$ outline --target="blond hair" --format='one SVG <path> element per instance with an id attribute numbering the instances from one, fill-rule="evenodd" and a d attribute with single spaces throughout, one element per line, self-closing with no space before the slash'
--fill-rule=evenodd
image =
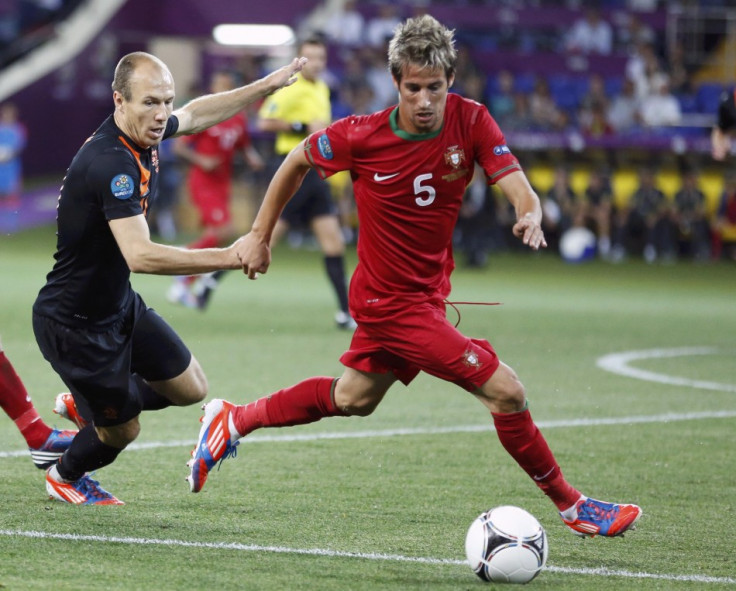
<path id="1" fill-rule="evenodd" d="M 454 75 L 457 56 L 454 38 L 454 30 L 448 29 L 430 15 L 424 15 L 409 19 L 396 28 L 394 35 L 389 44 L 388 55 L 388 63 L 389 71 L 396 80 L 400 82 L 403 68 L 411 64 L 417 65 L 423 68 L 444 70 L 448 80 Z"/>

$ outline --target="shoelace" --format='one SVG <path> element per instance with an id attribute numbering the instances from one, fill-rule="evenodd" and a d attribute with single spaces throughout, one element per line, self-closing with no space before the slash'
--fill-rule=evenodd
<path id="1" fill-rule="evenodd" d="M 107 499 L 111 498 L 111 495 L 99 487 L 99 482 L 87 477 L 83 477 L 79 487 L 79 492 L 83 493 L 87 498 L 93 497 L 99 499 Z"/>
<path id="2" fill-rule="evenodd" d="M 578 519 L 582 515 L 589 518 L 594 521 L 605 521 L 614 519 L 620 509 L 616 506 L 612 505 L 601 506 L 589 501 L 587 501 L 578 508 Z"/>
<path id="3" fill-rule="evenodd" d="M 221 458 L 218 463 L 217 469 L 219 470 L 222 463 L 226 459 L 231 458 L 229 457 L 235 458 L 237 455 L 237 448 L 241 441 L 237 441 L 234 443 L 229 443 L 228 447 Z"/>

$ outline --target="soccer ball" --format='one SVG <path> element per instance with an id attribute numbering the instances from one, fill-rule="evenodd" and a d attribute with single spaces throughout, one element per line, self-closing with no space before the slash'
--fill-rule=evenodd
<path id="1" fill-rule="evenodd" d="M 486 511 L 474 520 L 467 533 L 465 546 L 468 563 L 477 576 L 486 582 L 509 583 L 527 583 L 536 577 L 545 565 L 548 554 L 548 546 L 546 532 L 534 516 L 519 507 L 511 506 L 499 506 Z"/>
<path id="2" fill-rule="evenodd" d="M 565 261 L 571 263 L 579 263 L 591 260 L 595 257 L 596 251 L 596 237 L 589 229 L 582 227 L 568 229 L 561 237 L 559 246 L 560 254 Z"/>

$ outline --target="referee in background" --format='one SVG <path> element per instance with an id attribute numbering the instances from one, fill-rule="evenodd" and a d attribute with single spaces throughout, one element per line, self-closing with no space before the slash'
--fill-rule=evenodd
<path id="1" fill-rule="evenodd" d="M 288 153 L 308 135 L 325 127 L 332 122 L 329 86 L 320 78 L 327 64 L 327 48 L 321 37 L 310 37 L 299 45 L 297 54 L 307 57 L 308 61 L 299 75 L 296 83 L 267 98 L 259 111 L 258 129 L 275 134 L 275 161 L 272 171 L 276 170 Z M 310 170 L 303 180 L 301 186 L 283 211 L 272 235 L 271 247 L 275 246 L 291 227 L 308 226 L 315 236 L 324 255 L 325 269 L 337 298 L 339 308 L 335 316 L 337 327 L 352 331 L 357 327 L 349 312 L 344 254 L 345 245 L 339 220 L 337 206 L 333 198 L 331 188 L 314 170 Z"/>

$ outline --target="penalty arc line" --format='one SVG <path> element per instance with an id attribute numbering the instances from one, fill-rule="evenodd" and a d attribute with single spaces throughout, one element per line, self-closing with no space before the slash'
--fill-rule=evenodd
<path id="1" fill-rule="evenodd" d="M 736 385 L 702 380 L 696 380 L 664 374 L 632 367 L 628 364 L 633 361 L 649 359 L 658 359 L 699 355 L 712 355 L 720 353 L 719 349 L 714 347 L 685 347 L 681 348 L 639 350 L 608 354 L 596 359 L 596 366 L 612 373 L 641 380 L 671 385 L 727 392 L 736 392 Z"/>
<path id="2" fill-rule="evenodd" d="M 391 554 L 350 552 L 316 548 L 293 548 L 278 546 L 266 546 L 228 542 L 199 542 L 171 539 L 142 538 L 58 533 L 0 529 L 0 535 L 10 537 L 20 537 L 40 539 L 120 544 L 137 545 L 146 545 L 254 552 L 304 555 L 334 558 L 345 558 L 439 565 L 467 566 L 467 562 L 462 560 L 425 557 L 416 557 Z M 736 579 L 703 575 L 683 575 L 637 572 L 609 569 L 604 567 L 594 568 L 571 568 L 549 565 L 543 570 L 556 573 L 610 577 L 613 576 L 638 579 L 652 579 L 674 581 L 725 584 L 735 584 Z"/>

